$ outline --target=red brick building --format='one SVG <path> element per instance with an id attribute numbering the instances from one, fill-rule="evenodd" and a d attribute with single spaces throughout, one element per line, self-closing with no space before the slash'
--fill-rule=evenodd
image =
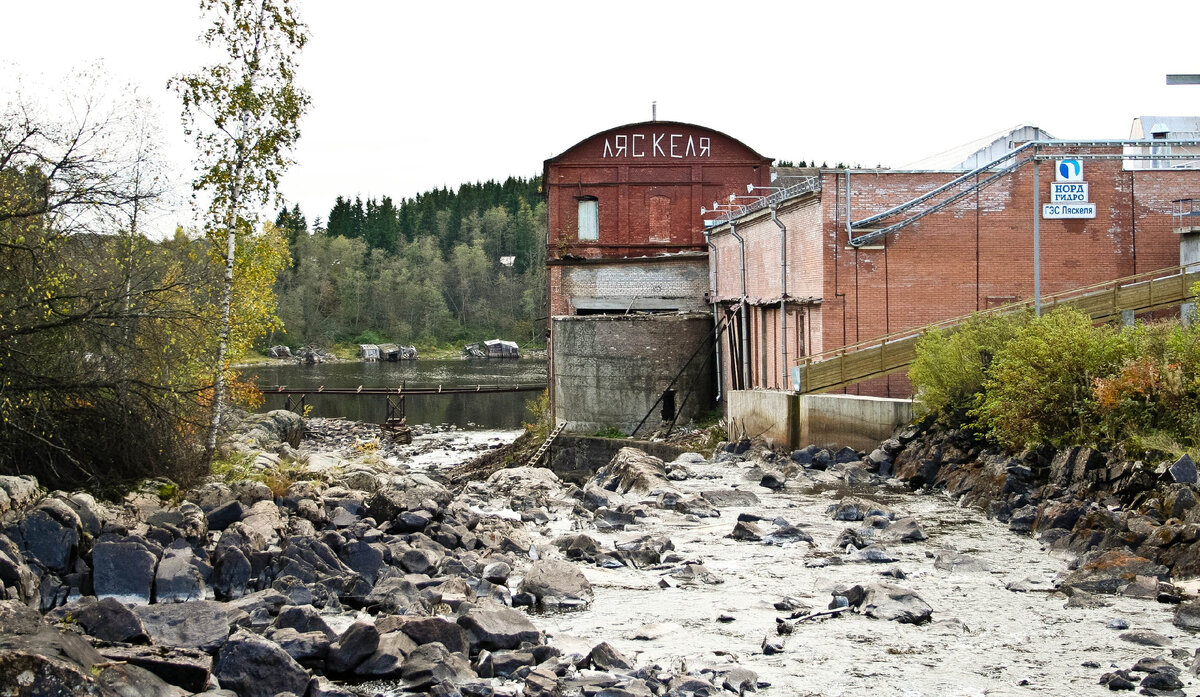
<path id="1" fill-rule="evenodd" d="M 863 170 L 811 171 L 812 178 L 774 196 L 774 206 L 739 212 L 712 229 L 714 300 L 732 322 L 720 345 L 722 389 L 791 389 L 790 370 L 803 356 L 1034 296 L 1033 230 L 1036 210 L 1040 229 L 1041 293 L 1047 294 L 1180 264 L 1181 237 L 1173 228 L 1173 200 L 1200 197 L 1200 170 L 1128 167 L 1121 161 L 1121 144 L 1053 141 L 1036 147 L 1036 166 L 1030 145 L 1009 160 L 971 175 L 958 185 L 878 221 L 868 220 L 963 176 L 963 171 Z M 1058 217 L 1058 211 L 1043 211 L 1055 188 L 1059 163 L 1068 159 L 1081 163 L 1082 200 L 1092 217 Z M 898 374 L 848 388 L 851 394 L 904 397 L 912 391 L 905 376 Z M 1040 183 L 1034 194 L 1034 166 Z"/>
<path id="2" fill-rule="evenodd" d="M 555 417 L 579 431 L 613 427 L 629 432 L 647 413 L 680 395 L 680 418 L 711 407 L 711 368 L 701 368 L 712 352 L 702 345 L 712 337 L 712 315 L 705 299 L 710 287 L 707 250 L 701 208 L 746 193 L 746 184 L 769 185 L 771 161 L 732 137 L 699 125 L 651 120 L 617 127 L 590 136 L 545 163 L 543 180 L 548 212 L 548 285 L 550 321 L 550 379 Z M 674 410 L 663 409 L 664 415 L 675 417 Z"/>

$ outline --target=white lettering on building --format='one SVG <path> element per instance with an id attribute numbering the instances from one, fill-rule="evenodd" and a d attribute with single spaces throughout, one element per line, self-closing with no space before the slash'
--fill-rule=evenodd
<path id="1" fill-rule="evenodd" d="M 646 134 L 636 133 L 634 134 L 617 134 L 605 138 L 601 158 L 631 157 L 635 158 L 658 157 L 667 157 L 678 159 L 689 157 L 711 157 L 711 138 L 675 133 L 654 133 Z M 644 142 L 650 139 L 650 151 L 646 151 Z"/>

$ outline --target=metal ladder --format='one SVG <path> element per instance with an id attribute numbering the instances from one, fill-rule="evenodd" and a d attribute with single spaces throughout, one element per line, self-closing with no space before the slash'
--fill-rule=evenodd
<path id="1" fill-rule="evenodd" d="M 537 464 L 546 453 L 553 442 L 566 426 L 568 422 L 564 422 L 558 425 L 548 436 L 544 442 L 529 460 L 527 466 L 532 467 L 536 466 Z"/>

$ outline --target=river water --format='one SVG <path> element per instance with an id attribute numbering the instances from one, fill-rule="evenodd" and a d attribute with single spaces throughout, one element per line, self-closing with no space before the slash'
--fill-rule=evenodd
<path id="1" fill-rule="evenodd" d="M 255 366 L 243 369 L 243 374 L 260 386 L 285 385 L 292 388 L 347 387 L 452 386 L 545 384 L 547 377 L 545 361 L 532 359 L 512 360 L 419 360 L 414 361 L 386 362 L 342 362 L 311 365 L 281 364 Z M 404 399 L 409 424 L 453 424 L 463 428 L 515 429 L 531 419 L 525 406 L 538 392 L 465 395 L 409 395 Z M 312 416 L 337 417 L 371 423 L 380 423 L 385 419 L 387 411 L 385 396 L 308 395 L 306 403 L 312 406 Z M 285 396 L 267 394 L 263 410 L 284 408 Z"/>

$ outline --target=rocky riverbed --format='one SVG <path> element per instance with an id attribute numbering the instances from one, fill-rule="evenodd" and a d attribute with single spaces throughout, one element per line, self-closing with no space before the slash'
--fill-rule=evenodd
<path id="1" fill-rule="evenodd" d="M 710 458 L 690 453 L 669 464 L 627 448 L 583 487 L 563 482 L 546 469 L 511 468 L 453 490 L 443 474 L 472 450 L 491 449 L 516 434 L 491 434 L 456 443 L 457 432 L 426 433 L 425 453 L 387 451 L 354 424 L 310 424 L 307 443 L 294 416 L 276 412 L 249 423 L 240 446 L 254 452 L 263 476 L 231 484 L 212 482 L 180 494 L 163 483 L 149 484 L 115 505 L 85 495 L 41 491 L 27 478 L 0 477 L 0 583 L 0 694 L 189 695 L 582 695 L 602 697 L 741 694 L 1062 695 L 1138 688 L 1145 694 L 1197 694 L 1193 663 L 1200 615 L 1184 582 L 1171 583 L 1168 568 L 1128 547 L 1070 545 L 1043 524 L 1039 541 L 962 503 L 965 495 L 912 489 L 890 472 L 927 462 L 897 440 L 872 453 L 811 449 L 787 455 L 733 443 Z M 288 480 L 269 476 L 277 463 L 288 463 Z"/>

